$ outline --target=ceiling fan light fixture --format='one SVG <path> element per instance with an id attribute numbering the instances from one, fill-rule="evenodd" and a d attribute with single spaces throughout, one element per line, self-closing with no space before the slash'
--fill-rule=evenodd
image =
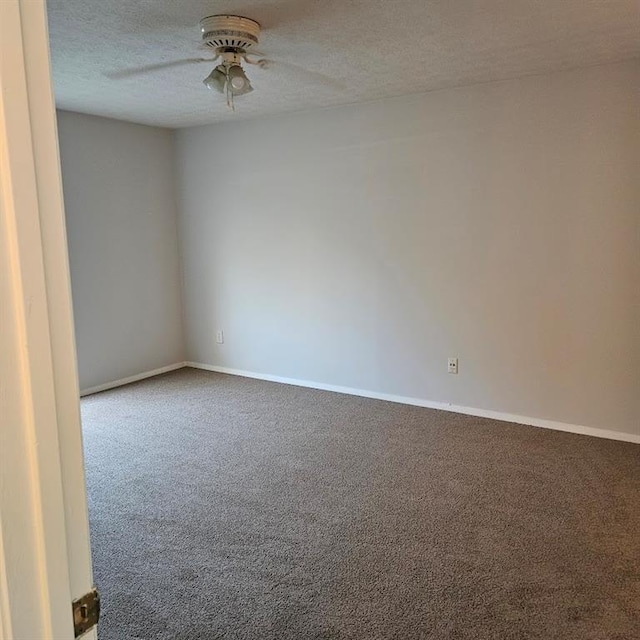
<path id="1" fill-rule="evenodd" d="M 208 89 L 217 91 L 221 93 L 225 93 L 227 78 L 225 67 L 222 65 L 218 65 L 203 81 L 203 83 Z"/>
<path id="2" fill-rule="evenodd" d="M 227 76 L 231 91 L 233 92 L 234 96 L 244 95 L 252 91 L 253 89 L 250 82 L 241 66 L 238 64 L 228 66 L 227 71 Z"/>

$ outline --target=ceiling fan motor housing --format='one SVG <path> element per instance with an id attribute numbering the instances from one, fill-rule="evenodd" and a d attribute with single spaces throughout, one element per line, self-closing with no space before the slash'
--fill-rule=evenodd
<path id="1" fill-rule="evenodd" d="M 214 15 L 203 18 L 200 22 L 203 44 L 217 50 L 228 48 L 246 51 L 258 43 L 258 38 L 260 31 L 259 23 L 246 17 L 231 15 Z"/>

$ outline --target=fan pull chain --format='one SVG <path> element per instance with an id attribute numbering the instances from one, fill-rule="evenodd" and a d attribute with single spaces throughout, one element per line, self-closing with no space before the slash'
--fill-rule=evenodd
<path id="1" fill-rule="evenodd" d="M 227 75 L 226 90 L 227 106 L 231 111 L 235 111 L 234 98 L 233 93 L 230 82 Z"/>

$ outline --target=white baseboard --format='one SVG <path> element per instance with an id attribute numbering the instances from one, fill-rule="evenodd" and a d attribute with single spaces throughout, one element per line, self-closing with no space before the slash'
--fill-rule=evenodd
<path id="1" fill-rule="evenodd" d="M 187 361 L 184 366 L 221 373 L 322 390 L 422 407 L 487 418 L 508 422 L 596 437 L 622 441 L 640 444 L 640 435 L 572 424 L 495 411 L 409 397 L 352 388 L 247 371 Z"/>
<path id="2" fill-rule="evenodd" d="M 80 395 L 81 397 L 118 387 L 158 375 L 185 367 L 187 366 L 185 362 L 179 362 L 156 369 L 131 376 L 114 381 L 81 390 Z"/>

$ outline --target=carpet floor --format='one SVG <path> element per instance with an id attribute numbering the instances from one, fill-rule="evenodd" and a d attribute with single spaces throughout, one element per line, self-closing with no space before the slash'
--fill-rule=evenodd
<path id="1" fill-rule="evenodd" d="M 632 640 L 640 637 L 640 446 L 368 399 L 187 369 L 84 398 L 82 405 L 95 579 L 103 599 L 100 640 L 386 640 L 449 639 Z"/>

